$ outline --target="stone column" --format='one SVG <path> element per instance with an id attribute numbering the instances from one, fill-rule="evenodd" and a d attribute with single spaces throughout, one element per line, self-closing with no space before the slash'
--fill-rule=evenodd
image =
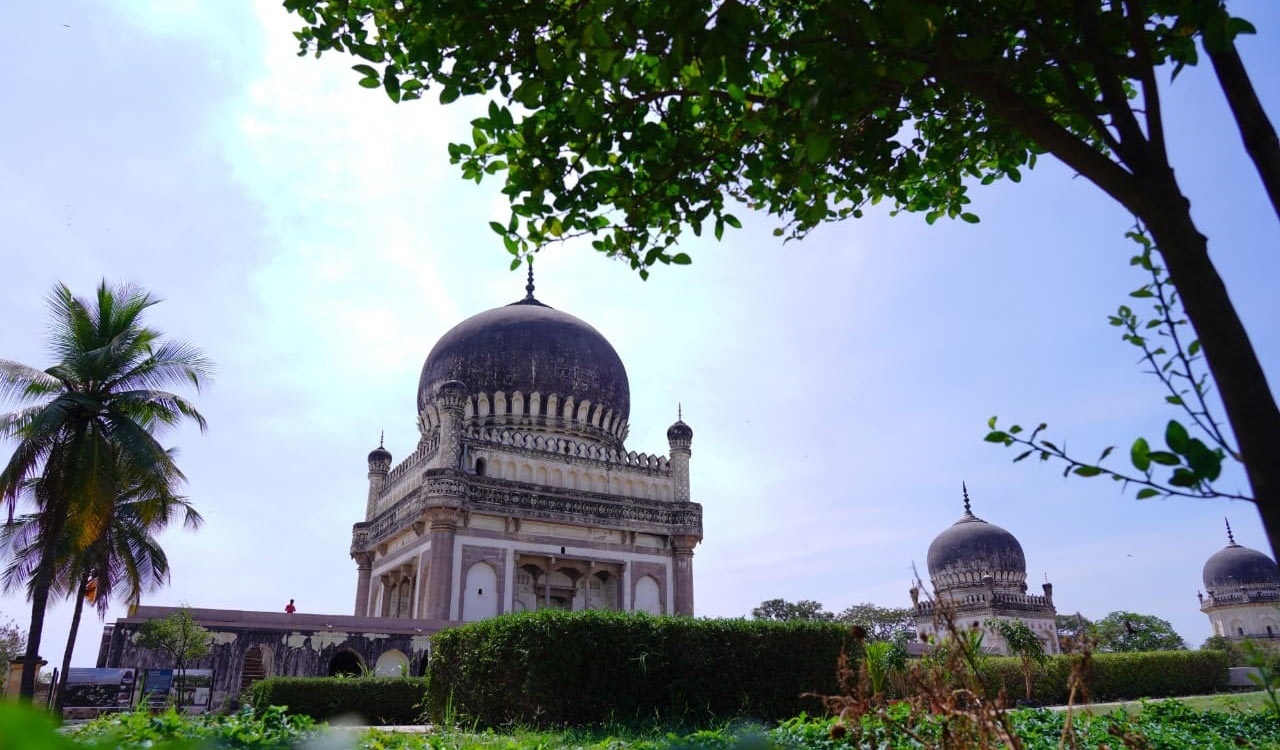
<path id="1" fill-rule="evenodd" d="M 674 589 L 674 614 L 680 616 L 692 616 L 694 612 L 694 599 L 692 561 L 694 547 L 700 540 L 694 536 L 674 536 L 672 540 L 673 546 L 673 572 L 672 576 Z"/>
<path id="2" fill-rule="evenodd" d="M 358 617 L 367 616 L 369 600 L 373 554 L 368 552 L 361 552 L 351 554 L 357 565 L 358 577 L 354 611 L 354 615 Z"/>
<path id="3" fill-rule="evenodd" d="M 426 615 L 428 619 L 450 620 L 450 612 L 453 570 L 453 551 L 456 532 L 461 514 L 454 508 L 434 508 L 427 511 L 430 544 L 426 598 Z"/>

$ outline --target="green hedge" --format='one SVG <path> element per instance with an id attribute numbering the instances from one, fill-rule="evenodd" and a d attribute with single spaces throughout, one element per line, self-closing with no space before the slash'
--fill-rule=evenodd
<path id="1" fill-rule="evenodd" d="M 1098 653 L 1093 656 L 1092 678 L 1087 682 L 1090 700 L 1099 701 L 1184 696 L 1218 692 L 1226 687 L 1228 678 L 1228 659 L 1224 652 L 1202 650 L 1119 653 Z M 1065 703 L 1068 697 L 1068 679 L 1072 669 L 1072 656 L 1054 656 L 1044 667 L 1034 669 L 1032 698 L 1041 704 L 1052 705 Z M 994 689 L 1004 688 L 1011 701 L 1025 697 L 1025 685 L 1020 661 L 1016 658 L 996 657 L 989 660 L 986 672 Z"/>
<path id="2" fill-rule="evenodd" d="M 412 724 L 420 722 L 423 699 L 427 690 L 427 678 L 398 677 L 388 678 L 346 678 L 336 677 L 318 678 L 272 677 L 257 682 L 250 688 L 250 700 L 259 711 L 269 706 L 287 706 L 290 713 L 307 715 L 318 721 L 343 716 L 354 716 L 360 721 L 371 724 Z"/>
<path id="3" fill-rule="evenodd" d="M 836 689 L 835 666 L 848 637 L 847 627 L 829 623 L 691 619 L 593 611 L 573 612 L 545 611 L 500 616 L 433 634 L 430 668 L 429 715 L 439 721 L 451 710 L 460 721 L 490 725 L 514 722 L 547 725 L 579 725 L 657 720 L 696 724 L 739 715 L 766 721 L 819 710 L 816 699 L 800 697 L 805 692 L 833 693 Z"/>

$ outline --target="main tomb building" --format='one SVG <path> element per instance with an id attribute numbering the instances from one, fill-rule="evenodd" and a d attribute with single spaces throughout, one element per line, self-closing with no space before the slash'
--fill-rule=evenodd
<path id="1" fill-rule="evenodd" d="M 417 396 L 419 444 L 393 469 L 393 456 L 381 445 L 368 455 L 369 485 L 364 520 L 354 525 L 350 552 L 357 565 L 355 616 L 471 621 L 509 612 L 547 608 L 643 611 L 655 614 L 693 615 L 692 555 L 702 535 L 702 507 L 690 501 L 689 466 L 692 430 L 679 419 L 668 431 L 670 457 L 627 451 L 630 392 L 625 366 L 609 342 L 589 324 L 534 299 L 531 276 L 525 299 L 472 316 L 445 334 L 430 352 L 422 369 Z"/>
<path id="2" fill-rule="evenodd" d="M 422 673 L 429 648 L 429 634 L 454 625 L 512 612 L 550 608 L 571 610 L 600 609 L 682 615 L 694 614 L 692 557 L 702 535 L 702 508 L 690 498 L 691 428 L 679 418 L 668 430 L 669 457 L 627 450 L 631 395 L 625 366 L 610 343 L 588 323 L 536 300 L 531 275 L 524 299 L 468 318 L 446 333 L 425 358 L 416 398 L 418 444 L 399 464 L 382 444 L 368 454 L 368 490 L 362 519 L 353 526 L 350 553 L 356 564 L 354 608 L 346 615 L 192 608 L 193 618 L 213 634 L 212 654 L 190 668 L 212 669 L 215 706 L 264 676 L 350 674 L 366 668 L 381 674 Z M 170 666 L 167 656 L 138 646 L 134 636 L 146 621 L 167 617 L 178 608 L 140 605 L 104 629 L 97 667 L 159 669 Z"/>

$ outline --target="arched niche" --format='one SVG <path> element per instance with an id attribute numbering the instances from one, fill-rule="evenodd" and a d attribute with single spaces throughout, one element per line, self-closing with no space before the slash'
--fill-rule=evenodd
<path id="1" fill-rule="evenodd" d="M 662 607 L 658 582 L 651 576 L 646 575 L 637 580 L 635 586 L 633 610 L 639 612 L 644 612 L 654 615 L 662 615 Z"/>

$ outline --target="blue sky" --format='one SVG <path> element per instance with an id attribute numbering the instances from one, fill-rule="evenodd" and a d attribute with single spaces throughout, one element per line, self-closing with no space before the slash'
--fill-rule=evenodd
<path id="1" fill-rule="evenodd" d="M 292 597 L 303 611 L 349 613 L 356 575 L 347 553 L 351 524 L 364 514 L 365 456 L 383 430 L 397 460 L 416 443 L 414 404 L 419 368 L 437 338 L 464 317 L 522 297 L 524 283 L 486 222 L 508 216 L 496 184 L 464 184 L 447 161 L 446 142 L 468 138 L 467 122 L 486 102 L 392 104 L 379 92 L 360 89 L 347 57 L 297 58 L 292 22 L 276 4 L 157 2 L 28 4 L 14 9 L 0 119 L 0 356 L 46 367 L 43 296 L 57 279 L 86 294 L 100 278 L 138 282 L 167 300 L 153 310 L 152 325 L 204 347 L 219 366 L 215 386 L 197 397 L 211 430 L 174 432 L 192 499 L 208 521 L 200 533 L 168 532 L 173 583 L 144 602 L 277 611 Z M 1091 185 L 1047 159 L 1021 182 L 974 190 L 978 226 L 872 212 L 866 219 L 822 227 L 802 243 L 782 244 L 771 235 L 774 219 L 740 210 L 745 226 L 720 242 L 688 239 L 692 267 L 660 270 L 647 283 L 583 246 L 554 247 L 538 259 L 538 298 L 590 322 L 610 339 L 627 366 L 632 388 L 632 450 L 663 453 L 678 401 L 695 431 L 691 484 L 705 511 L 705 538 L 695 557 L 696 605 L 700 615 L 744 615 L 764 598 L 816 598 L 835 610 L 861 601 L 900 606 L 932 538 L 960 515 L 960 480 L 967 481 L 977 514 L 1014 532 L 1024 545 L 1033 588 L 1048 575 L 1060 610 L 1100 617 L 1119 608 L 1164 616 L 1194 646 L 1210 633 L 1195 599 L 1203 561 L 1224 544 L 1222 517 L 1228 514 L 1242 544 L 1267 548 L 1252 506 L 1204 501 L 1136 501 L 1102 480 L 1064 479 L 1050 467 L 1010 463 L 1013 452 L 981 442 L 988 416 L 1047 423 L 1085 456 L 1145 433 L 1155 439 L 1173 414 L 1105 319 L 1143 279 L 1128 267 L 1127 216 Z M 1280 318 L 1274 293 L 1280 273 L 1280 232 L 1208 68 L 1187 71 L 1165 92 L 1172 156 L 1200 227 L 1273 383 L 1280 366 Z M 1232 6 L 1261 30 L 1240 45 L 1264 104 L 1280 118 L 1280 6 L 1257 1 Z M 51 610 L 43 654 L 59 658 L 71 614 L 66 602 Z M 75 664 L 92 665 L 101 625 L 90 618 L 82 628 Z M 0 615 L 26 623 L 25 602 L 0 597 Z"/>

